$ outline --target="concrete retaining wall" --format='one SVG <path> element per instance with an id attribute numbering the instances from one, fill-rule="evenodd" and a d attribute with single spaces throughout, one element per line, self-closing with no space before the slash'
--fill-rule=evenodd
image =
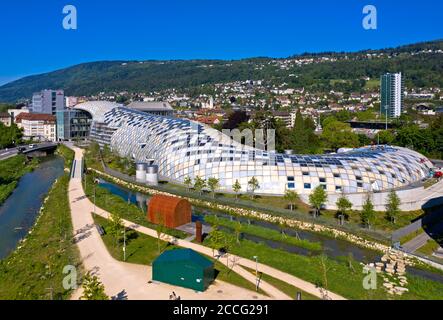
<path id="1" fill-rule="evenodd" d="M 443 204 L 443 180 L 426 189 L 423 187 L 413 188 L 415 189 L 400 190 L 396 191 L 401 201 L 400 209 L 403 211 L 413 211 L 422 209 L 424 207 L 428 207 Z M 379 193 L 375 193 L 371 194 L 371 199 L 374 205 L 375 211 L 386 211 L 385 207 L 388 198 L 389 192 L 383 192 Z M 353 209 L 357 210 L 361 210 L 368 195 L 364 193 L 346 194 L 346 196 L 353 204 Z M 336 203 L 341 194 L 328 194 L 328 201 L 326 205 L 326 209 L 337 210 Z M 301 195 L 302 200 L 308 204 L 309 195 Z"/>

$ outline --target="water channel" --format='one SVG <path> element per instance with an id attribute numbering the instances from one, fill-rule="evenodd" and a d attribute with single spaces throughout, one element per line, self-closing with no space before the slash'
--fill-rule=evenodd
<path id="1" fill-rule="evenodd" d="M 64 169 L 64 162 L 63 158 L 56 156 L 49 156 L 42 159 L 38 167 L 33 171 L 24 175 L 20 180 L 15 190 L 0 207 L 0 259 L 4 258 L 16 248 L 19 241 L 25 237 L 34 224 L 45 197 L 52 186 L 56 179 L 63 175 Z"/>
<path id="2" fill-rule="evenodd" d="M 247 234 L 243 234 L 243 238 L 257 243 L 264 243 L 272 248 L 284 250 L 284 251 L 307 256 L 316 255 L 323 253 L 330 258 L 337 259 L 351 255 L 357 261 L 365 263 L 376 262 L 380 261 L 381 253 L 361 247 L 344 240 L 336 239 L 317 233 L 289 228 L 285 228 L 284 231 L 286 235 L 308 240 L 312 242 L 321 242 L 323 250 L 319 252 L 313 251 L 293 245 L 277 241 L 266 239 L 253 235 Z M 99 186 L 114 194 L 146 211 L 146 205 L 150 197 L 149 195 L 135 192 L 123 187 L 104 180 L 100 180 Z M 204 215 L 216 215 L 219 217 L 232 220 L 238 220 L 243 223 L 249 223 L 272 230 L 281 231 L 280 227 L 274 224 L 265 221 L 250 219 L 243 217 L 236 217 L 220 212 L 204 208 L 193 207 L 192 221 L 200 220 L 203 224 L 207 224 L 204 219 Z M 408 273 L 431 280 L 443 283 L 443 274 L 432 272 L 425 270 L 408 267 L 407 269 Z"/>

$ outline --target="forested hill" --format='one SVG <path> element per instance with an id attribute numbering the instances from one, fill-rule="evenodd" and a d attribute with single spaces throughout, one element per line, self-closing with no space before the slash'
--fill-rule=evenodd
<path id="1" fill-rule="evenodd" d="M 303 87 L 319 91 L 335 89 L 333 80 L 343 80 L 350 85 L 343 90 L 356 90 L 363 89 L 365 84 L 364 77 L 377 78 L 385 72 L 404 72 L 407 86 L 424 87 L 443 87 L 443 41 L 439 40 L 394 48 L 378 50 L 369 50 L 351 53 L 332 53 L 303 54 L 284 59 L 262 58 L 255 58 L 231 61 L 221 60 L 127 61 L 107 61 L 86 63 L 48 73 L 23 78 L 0 87 L 0 102 L 14 102 L 21 98 L 30 98 L 33 92 L 46 88 L 64 89 L 67 95 L 92 95 L 100 92 L 129 91 L 146 92 L 169 88 L 189 88 L 201 85 L 251 79 L 257 80 L 262 79 L 278 84 L 285 82 L 291 87 Z M 313 62 L 305 62 L 311 58 Z M 337 81 L 338 85 L 343 82 Z"/>

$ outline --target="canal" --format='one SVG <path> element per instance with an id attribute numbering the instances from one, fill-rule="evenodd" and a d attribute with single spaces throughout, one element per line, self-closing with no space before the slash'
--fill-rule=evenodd
<path id="1" fill-rule="evenodd" d="M 357 261 L 365 263 L 376 262 L 380 261 L 381 253 L 361 247 L 347 241 L 330 237 L 320 234 L 303 230 L 298 230 L 290 228 L 285 228 L 284 231 L 287 235 L 296 237 L 300 239 L 305 239 L 314 242 L 321 242 L 323 250 L 319 252 L 316 252 L 285 243 L 262 238 L 254 235 L 247 234 L 243 234 L 243 238 L 257 243 L 263 242 L 272 248 L 280 249 L 290 253 L 298 254 L 307 256 L 316 255 L 323 253 L 330 258 L 335 259 L 340 259 L 351 256 Z M 118 196 L 128 202 L 137 206 L 146 212 L 146 204 L 150 197 L 149 195 L 132 191 L 128 189 L 104 180 L 100 180 L 99 186 Z M 279 226 L 265 221 L 250 219 L 243 217 L 236 217 L 223 213 L 204 208 L 193 207 L 192 221 L 200 220 L 203 224 L 207 224 L 204 220 L 204 215 L 216 215 L 219 217 L 234 220 L 238 220 L 243 223 L 248 223 L 252 224 L 273 230 L 281 230 Z M 416 276 L 443 283 L 443 274 L 407 266 L 407 272 Z"/>
<path id="2" fill-rule="evenodd" d="M 14 250 L 21 239 L 25 237 L 34 224 L 45 197 L 49 191 L 56 179 L 63 175 L 64 169 L 64 162 L 63 158 L 56 156 L 49 156 L 42 159 L 38 167 L 33 171 L 24 175 L 19 181 L 17 187 L 7 200 L 3 204 L 0 208 L 0 259 L 4 258 Z"/>

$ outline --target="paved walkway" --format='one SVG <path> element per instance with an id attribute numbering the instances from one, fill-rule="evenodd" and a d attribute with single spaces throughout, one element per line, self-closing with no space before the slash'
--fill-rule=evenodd
<path id="1" fill-rule="evenodd" d="M 75 240 L 78 246 L 84 268 L 96 274 L 104 285 L 107 295 L 116 299 L 130 299 L 157 300 L 168 299 L 173 290 L 183 299 L 190 300 L 205 300 L 214 299 L 218 300 L 229 299 L 247 300 L 260 299 L 269 299 L 269 297 L 217 280 L 203 294 L 192 290 L 160 283 L 150 283 L 152 271 L 150 266 L 140 265 L 121 262 L 116 260 L 110 255 L 94 225 L 92 215 L 93 205 L 85 195 L 78 172 L 76 169 L 69 185 L 69 197 Z M 77 164 L 82 158 L 82 153 L 80 149 L 75 148 Z M 80 288 L 73 294 L 72 299 L 79 299 L 82 293 Z M 98 209 L 100 215 L 107 216 L 108 212 Z"/>
<path id="2" fill-rule="evenodd" d="M 74 218 L 78 212 L 89 213 L 87 214 L 81 214 L 81 222 L 78 226 L 74 226 L 74 231 L 93 223 L 92 217 L 90 213 L 93 211 L 93 204 L 88 200 L 83 191 L 81 180 L 77 177 L 71 180 L 72 188 L 70 188 L 71 210 Z M 258 263 L 258 270 L 275 278 L 288 283 L 310 294 L 320 298 L 322 297 L 320 290 L 313 284 L 281 271 L 263 264 Z M 123 264 L 113 259 L 108 253 L 95 228 L 93 228 L 89 231 L 96 237 L 86 246 L 89 250 L 82 253 L 82 257 L 96 256 L 94 250 L 99 250 L 101 255 L 107 255 L 106 259 L 99 263 L 104 264 L 103 269 L 107 273 L 107 268 L 113 268 L 117 265 Z M 246 279 L 255 284 L 255 276 L 240 266 L 255 270 L 257 262 L 233 255 L 224 257 L 219 260 L 230 268 L 235 261 L 234 271 Z M 213 256 L 212 249 L 202 245 L 179 239 L 174 238 L 168 235 L 163 235 L 161 239 L 168 241 L 185 248 L 189 248 L 208 256 Z M 274 299 L 291 299 L 286 294 L 265 282 L 261 281 L 260 288 Z M 152 237 L 157 237 L 157 232 L 154 230 L 123 219 L 125 226 Z M 123 281 L 113 273 L 108 281 L 107 277 L 101 276 L 103 282 L 107 288 L 107 281 L 113 286 L 116 278 L 119 283 L 133 284 L 132 281 L 140 281 L 140 279 L 136 280 L 127 280 Z M 344 298 L 331 292 L 328 292 L 328 298 L 335 300 L 345 300 Z M 97 208 L 96 213 L 105 218 L 109 218 L 110 214 L 102 209 Z M 82 160 L 82 150 L 77 148 L 73 148 L 76 153 L 76 160 Z M 241 299 L 241 288 L 238 288 L 239 292 L 227 298 Z M 203 299 L 209 299 L 212 295 L 208 292 L 204 292 L 205 298 L 202 293 L 199 297 Z M 219 296 L 215 296 L 214 299 L 223 299 Z M 98 264 L 99 260 L 94 262 Z M 96 242 L 100 242 L 99 246 Z M 187 299 L 195 299 L 191 297 Z"/>

